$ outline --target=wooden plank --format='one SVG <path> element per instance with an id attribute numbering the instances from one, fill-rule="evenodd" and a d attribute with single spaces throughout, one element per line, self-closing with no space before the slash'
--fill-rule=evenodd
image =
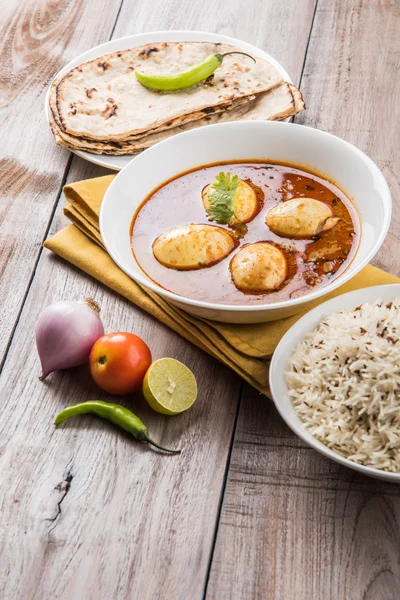
<path id="1" fill-rule="evenodd" d="M 400 577 L 400 567 L 398 541 L 400 516 L 399 487 L 361 476 L 324 458 L 295 437 L 285 425 L 272 404 L 253 390 L 246 388 L 240 410 L 208 590 L 207 599 L 257 599 L 336 600 L 340 598 L 375 600 L 396 598 Z"/>
<path id="2" fill-rule="evenodd" d="M 218 511 L 221 491 L 241 383 L 230 371 L 122 299 L 45 251 L 33 283 L 0 380 L 0 396 L 2 400 L 0 479 L 7 492 L 0 497 L 0 537 L 2 544 L 0 567 L 0 597 L 4 600 L 64 599 L 159 598 L 199 598 L 202 592 Z M 74 420 L 55 430 L 51 422 L 61 407 L 91 398 L 108 398 L 91 381 L 86 367 L 51 376 L 46 384 L 38 381 L 39 364 L 34 347 L 33 326 L 42 307 L 61 298 L 77 298 L 93 296 L 100 302 L 106 331 L 131 330 L 149 342 L 154 358 L 173 356 L 188 365 L 196 374 L 200 392 L 196 404 L 188 413 L 172 418 L 155 414 L 140 397 L 120 399 L 146 422 L 154 438 L 171 447 L 182 447 L 182 454 L 175 457 L 161 455 L 136 443 L 107 424 L 89 417 Z M 70 174 L 70 181 L 97 175 L 100 170 L 77 160 Z M 59 209 L 52 227 L 57 229 L 65 224 Z"/>
<path id="3" fill-rule="evenodd" d="M 99 43 L 108 39 L 117 15 L 121 0 L 76 0 L 72 2 L 51 3 L 35 2 L 6 2 L 0 33 L 0 49 L 2 57 L 0 68 L 0 111 L 2 126 L 2 141 L 0 153 L 0 303 L 2 310 L 0 321 L 0 365 L 29 282 L 62 180 L 70 157 L 69 152 L 54 145 L 44 114 L 44 98 L 48 84 L 59 69 L 76 55 Z M 13 294 L 13 302 L 9 301 L 10 288 Z"/>
<path id="4" fill-rule="evenodd" d="M 121 12 L 116 28 L 114 38 L 132 33 L 132 27 L 127 26 L 134 6 L 136 11 L 136 23 L 143 23 L 142 29 L 137 27 L 136 31 L 154 31 L 164 29 L 184 29 L 213 32 L 238 38 L 260 47 L 281 62 L 295 82 L 299 80 L 306 48 L 316 0 L 304 0 L 300 3 L 294 3 L 290 0 L 281 0 L 277 2 L 270 0 L 247 0 L 244 4 L 242 0 L 230 0 L 226 3 L 222 0 L 206 0 L 185 2 L 183 11 L 182 0 L 155 0 L 150 8 L 144 1 L 124 0 Z"/>
<path id="5" fill-rule="evenodd" d="M 209 582 L 207 599 L 230 600 L 272 598 L 276 600 L 297 599 L 334 600 L 341 598 L 356 600 L 396 599 L 400 578 L 400 554 L 398 545 L 400 514 L 397 486 L 362 477 L 326 459 L 304 445 L 282 422 L 272 404 L 246 388 L 242 398 Z M 306 99 L 307 111 L 296 120 L 342 136 L 368 153 L 384 171 L 396 200 L 399 190 L 399 177 L 395 164 L 400 148 L 393 120 L 396 113 L 398 48 L 398 29 L 400 25 L 400 5 L 389 0 L 381 2 L 319 0 L 301 86 Z M 398 205 L 395 201 L 391 232 L 374 264 L 400 274 L 400 258 L 396 249 L 400 233 Z"/>
<path id="6" fill-rule="evenodd" d="M 398 55 L 399 51 L 398 32 L 400 24 L 400 4 L 395 0 L 348 0 L 344 3 L 338 1 L 320 0 L 302 81 L 302 89 L 306 98 L 307 110 L 294 119 L 298 122 L 333 133 L 354 144 L 369 155 L 379 166 L 387 179 L 394 200 L 392 224 L 389 236 L 374 263 L 396 274 L 400 274 L 400 254 L 392 251 L 397 247 L 400 234 L 400 205 L 396 200 L 400 194 L 400 180 L 398 168 L 398 158 L 400 150 L 400 140 L 397 134 L 396 119 L 398 112 L 398 97 L 400 93 L 400 80 L 398 76 Z"/>
<path id="7" fill-rule="evenodd" d="M 0 383 L 2 403 L 0 477 L 8 496 L 0 499 L 0 537 L 4 549 L 0 569 L 0 597 L 6 599 L 119 599 L 202 598 L 219 508 L 220 497 L 236 413 L 240 382 L 232 373 L 124 301 L 45 252 L 41 259 L 9 351 Z M 107 330 L 126 329 L 134 331 L 149 341 L 155 356 L 172 355 L 190 365 L 198 378 L 200 395 L 195 407 L 185 415 L 172 419 L 151 413 L 139 397 L 128 402 L 148 424 L 152 434 L 166 444 L 183 446 L 183 454 L 178 457 L 165 457 L 140 447 L 102 423 L 88 418 L 75 421 L 54 432 L 50 421 L 62 406 L 92 397 L 105 397 L 92 385 L 85 369 L 52 377 L 48 384 L 37 382 L 38 362 L 33 347 L 33 325 L 42 306 L 60 298 L 76 298 L 93 294 L 101 303 Z M 259 2 L 252 0 L 246 4 L 246 12 L 238 0 L 225 4 L 212 2 L 188 3 L 183 14 L 181 2 L 157 0 L 151 3 L 125 1 L 115 32 L 116 36 L 152 29 L 187 28 L 219 31 L 257 43 L 279 57 L 295 77 L 299 76 L 314 4 L 311 0 L 295 9 L 290 1 L 265 3 L 262 20 L 258 16 Z M 74 158 L 69 176 L 71 181 L 100 174 L 100 170 Z M 64 219 L 59 208 L 50 230 L 61 228 Z M 288 43 L 291 34 L 296 40 L 296 48 Z"/>

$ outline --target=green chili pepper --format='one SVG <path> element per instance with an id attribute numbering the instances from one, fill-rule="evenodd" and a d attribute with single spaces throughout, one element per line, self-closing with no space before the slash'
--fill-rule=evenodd
<path id="1" fill-rule="evenodd" d="M 181 450 L 172 450 L 162 447 L 150 438 L 148 430 L 142 421 L 132 412 L 128 409 L 120 405 L 106 402 L 93 400 L 81 403 L 68 407 L 60 412 L 55 419 L 54 424 L 58 425 L 71 417 L 82 414 L 93 414 L 107 420 L 123 429 L 134 436 L 139 441 L 148 443 L 159 449 L 172 454 L 178 454 Z"/>
<path id="2" fill-rule="evenodd" d="M 198 64 L 178 73 L 172 74 L 147 74 L 135 70 L 135 75 L 138 81 L 143 85 L 149 88 L 157 90 L 170 91 L 183 89 L 196 84 L 208 78 L 222 63 L 224 57 L 228 55 L 239 54 L 249 57 L 255 62 L 254 57 L 243 52 L 236 51 L 223 54 L 212 54 Z"/>

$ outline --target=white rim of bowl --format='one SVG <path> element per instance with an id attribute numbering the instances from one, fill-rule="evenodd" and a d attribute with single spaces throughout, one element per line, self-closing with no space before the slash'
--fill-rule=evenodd
<path id="1" fill-rule="evenodd" d="M 307 431 L 301 419 L 293 407 L 299 422 L 299 426 L 298 430 L 292 427 L 286 418 L 285 414 L 275 397 L 279 395 L 274 390 L 273 376 L 275 371 L 283 372 L 286 366 L 279 362 L 279 348 L 285 344 L 285 338 L 289 337 L 293 334 L 293 330 L 302 329 L 301 324 L 308 319 L 310 314 L 328 304 L 335 301 L 339 297 L 334 297 L 320 304 L 309 311 L 295 323 L 290 328 L 281 339 L 274 352 L 270 363 L 269 376 L 269 385 L 273 402 L 279 414 L 290 430 L 304 442 L 307 446 L 312 448 L 326 457 L 344 466 L 357 471 L 365 475 L 375 474 L 379 479 L 384 479 L 389 481 L 400 480 L 400 473 L 385 471 L 379 469 L 354 462 L 332 450 L 312 434 Z M 344 298 L 352 295 L 356 296 L 364 288 L 362 288 L 340 295 Z M 376 289 L 398 286 L 400 289 L 400 284 L 383 284 L 385 285 L 373 286 Z M 310 332 L 314 330 L 317 325 L 304 329 L 304 334 L 302 339 Z M 307 433 L 315 442 L 315 446 L 307 437 Z M 331 312 L 337 312 L 343 309 L 338 308 Z M 293 345 L 289 348 L 293 352 Z"/>
<path id="2" fill-rule="evenodd" d="M 115 263 L 130 277 L 145 287 L 170 300 L 186 305 L 218 311 L 249 312 L 255 312 L 293 307 L 318 298 L 338 288 L 357 274 L 367 265 L 379 250 L 387 234 L 390 225 L 392 210 L 391 192 L 383 174 L 375 163 L 366 154 L 350 143 L 337 136 L 308 126 L 290 123 L 271 121 L 255 121 L 248 123 L 241 121 L 235 123 L 235 126 L 246 127 L 261 123 L 268 123 L 268 127 L 286 127 L 305 128 L 313 135 L 317 137 L 322 136 L 331 139 L 339 140 L 352 150 L 365 162 L 369 165 L 374 174 L 380 181 L 388 195 L 387 218 L 386 225 L 382 229 L 378 239 L 366 257 L 356 268 L 352 270 L 352 264 L 356 259 L 357 253 L 345 271 L 329 285 L 319 288 L 314 292 L 290 300 L 267 304 L 243 305 L 221 304 L 187 298 L 166 290 L 141 274 L 133 276 L 130 272 L 119 263 L 103 234 L 104 228 L 103 224 L 105 211 L 104 207 L 111 192 L 118 179 L 125 176 L 124 172 L 135 162 L 130 163 L 117 174 L 107 190 L 102 203 L 99 217 L 100 233 L 107 251 Z M 138 158 L 149 154 L 166 144 L 171 140 L 190 135 L 199 130 L 184 132 L 158 143 L 141 153 Z M 233 123 L 223 123 L 205 126 L 209 131 L 225 127 L 230 127 Z"/>

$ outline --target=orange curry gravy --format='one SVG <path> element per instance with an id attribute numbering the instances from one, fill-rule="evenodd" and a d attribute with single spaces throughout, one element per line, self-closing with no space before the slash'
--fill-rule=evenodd
<path id="1" fill-rule="evenodd" d="M 351 202 L 336 185 L 312 173 L 287 165 L 250 161 L 252 162 L 223 163 L 205 166 L 180 175 L 156 189 L 147 197 L 134 215 L 131 227 L 131 238 L 132 250 L 138 263 L 147 276 L 165 289 L 189 298 L 225 304 L 244 304 L 273 303 L 299 297 L 318 287 L 325 286 L 345 270 L 355 254 L 358 244 L 360 227 L 357 213 Z M 188 271 L 180 271 L 164 267 L 153 257 L 152 244 L 156 238 L 171 228 L 191 224 L 209 224 L 200 193 L 206 184 L 212 183 L 220 171 L 229 172 L 252 184 L 262 202 L 262 209 L 247 225 L 248 231 L 240 240 L 240 246 L 221 262 L 210 267 Z M 232 257 L 244 244 L 267 240 L 276 243 L 286 254 L 289 266 L 288 277 L 280 289 L 266 294 L 247 294 L 240 291 L 232 283 L 229 266 Z M 338 224 L 332 229 L 307 240 L 299 240 L 280 237 L 269 230 L 265 223 L 266 214 L 279 203 L 297 197 L 307 197 L 317 199 L 331 205 L 334 217 L 340 217 Z"/>

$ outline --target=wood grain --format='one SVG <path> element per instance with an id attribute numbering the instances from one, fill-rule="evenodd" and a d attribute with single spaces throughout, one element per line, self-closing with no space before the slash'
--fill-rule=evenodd
<path id="1" fill-rule="evenodd" d="M 284 600 L 288 598 L 322 600 L 394 600 L 399 597 L 400 571 L 399 530 L 400 508 L 398 487 L 362 477 L 329 461 L 303 445 L 280 420 L 273 406 L 246 387 L 242 398 L 207 594 L 208 599 L 265 599 Z M 396 127 L 397 102 L 400 5 L 392 1 L 319 0 L 301 84 L 308 110 L 295 121 L 328 131 L 343 137 L 367 152 L 384 171 L 394 198 L 394 216 L 390 234 L 374 263 L 400 275 L 400 258 L 397 249 L 400 233 L 398 211 L 399 177 L 397 166 L 400 147 Z"/>
<path id="2" fill-rule="evenodd" d="M 354 144 L 369 155 L 379 166 L 387 179 L 394 199 L 392 224 L 389 237 L 374 263 L 396 274 L 400 274 L 400 254 L 396 250 L 400 233 L 400 204 L 396 201 L 400 195 L 400 183 L 398 160 L 400 153 L 398 97 L 400 93 L 399 56 L 400 3 L 395 0 L 344 0 L 346 2 L 319 0 L 302 81 L 302 90 L 306 98 L 307 110 L 294 120 L 335 134 Z"/>
<path id="3" fill-rule="evenodd" d="M 0 298 L 3 308 L 0 324 L 0 353 L 6 346 L 27 287 L 28 293 L 0 379 L 2 418 L 0 422 L 0 479 L 4 492 L 0 496 L 0 599 L 21 600 L 201 599 L 212 559 L 206 597 L 218 600 L 262 599 L 391 600 L 398 597 L 400 566 L 398 544 L 399 488 L 365 479 L 322 458 L 297 440 L 279 419 L 271 404 L 247 389 L 242 399 L 231 457 L 229 452 L 241 384 L 232 373 L 140 311 L 62 262 L 44 252 L 30 286 L 29 280 L 70 154 L 55 147 L 40 116 L 45 85 L 61 65 L 89 47 L 108 38 L 119 4 L 98 2 L 7 3 L 0 90 L 8 139 L 2 165 L 2 186 L 5 192 L 0 208 Z M 44 385 L 35 379 L 39 366 L 34 349 L 33 328 L 42 305 L 61 298 L 77 298 L 92 294 L 101 302 L 106 329 L 131 329 L 149 341 L 155 358 L 166 354 L 184 361 L 197 375 L 201 395 L 190 412 L 172 420 L 152 413 L 141 398 L 124 399 L 147 423 L 154 437 L 166 444 L 183 446 L 181 457 L 161 456 L 91 417 L 77 419 L 54 431 L 50 422 L 62 406 L 91 397 L 105 397 L 92 384 L 85 368 L 54 376 Z M 397 83 L 399 4 L 392 1 L 319 0 L 302 85 L 309 110 L 301 121 L 341 135 L 365 149 L 383 169 L 394 192 L 398 191 L 394 118 Z M 194 2 L 164 1 L 124 0 L 114 37 L 150 30 L 180 28 L 207 30 L 236 36 L 260 46 L 278 58 L 298 82 L 301 73 L 315 2 L 267 1 Z M 377 263 L 399 273 L 396 246 L 399 236 L 397 207 L 394 225 Z M 68 177 L 70 181 L 102 174 L 101 170 L 74 158 Z M 60 204 L 49 228 L 52 232 L 64 224 Z M 214 553 L 213 540 L 219 515 L 220 495 L 225 492 Z M 224 474 L 228 459 L 231 465 L 224 491 Z"/>
<path id="4" fill-rule="evenodd" d="M 3 3 L 0 33 L 0 114 L 2 125 L 2 140 L 0 152 L 0 302 L 2 309 L 0 320 L 0 365 L 27 289 L 29 282 L 64 175 L 70 156 L 68 152 L 54 145 L 44 114 L 44 99 L 47 86 L 57 71 L 77 54 L 108 38 L 112 30 L 121 0 L 91 0 L 86 2 L 82 0 L 63 0 L 57 3 L 48 1 L 14 2 Z M 9 302 L 11 288 L 14 301 Z"/>
<path id="5" fill-rule="evenodd" d="M 3 543 L 4 557 L 0 563 L 0 597 L 6 599 L 121 599 L 202 598 L 206 580 L 240 389 L 240 382 L 232 373 L 124 301 L 45 252 L 40 261 L 9 351 L 0 383 L 0 397 L 6 399 L 2 404 L 0 478 L 7 492 L 0 501 L 0 538 Z M 61 406 L 93 397 L 104 397 L 92 385 L 85 369 L 54 376 L 47 384 L 40 384 L 36 378 L 39 366 L 33 347 L 33 325 L 42 306 L 60 298 L 77 298 L 92 294 L 101 302 L 107 331 L 115 328 L 133 330 L 150 342 L 155 357 L 169 355 L 184 361 L 196 374 L 201 392 L 194 408 L 188 413 L 172 420 L 150 412 L 139 397 L 131 405 L 148 424 L 154 437 L 171 446 L 182 445 L 183 453 L 178 457 L 165 457 L 141 447 L 102 423 L 89 418 L 77 420 L 54 432 L 50 423 Z M 258 43 L 273 53 L 286 55 L 285 65 L 298 77 L 305 49 L 312 13 L 313 1 L 292 12 L 289 0 L 277 7 L 273 2 L 264 3 L 264 15 L 277 21 L 286 17 L 287 27 L 284 37 L 270 33 L 270 21 L 256 19 L 261 4 L 255 0 L 247 4 L 248 14 L 258 22 L 254 36 L 254 20 L 242 20 L 243 5 L 236 0 L 220 9 L 212 2 L 188 4 L 183 16 L 180 3 L 157 1 L 152 3 L 125 1 L 115 32 L 119 36 L 144 30 L 183 27 L 225 32 Z M 69 181 L 101 174 L 101 170 L 73 158 Z M 49 229 L 53 232 L 64 224 L 60 205 Z M 290 34 L 298 40 L 297 46 L 285 52 Z"/>
<path id="6" fill-rule="evenodd" d="M 296 83 L 299 79 L 302 68 L 316 0 L 304 0 L 300 3 L 289 0 L 281 0 L 277 2 L 273 0 L 228 0 L 206 0 L 187 2 L 183 4 L 181 0 L 155 0 L 150 6 L 143 1 L 125 0 L 116 26 L 115 38 L 132 32 L 132 11 L 135 10 L 136 24 L 143 24 L 142 29 L 138 26 L 135 32 L 144 31 L 154 31 L 164 29 L 184 29 L 213 32 L 238 38 L 260 47 L 280 61 Z"/>
<path id="7" fill-rule="evenodd" d="M 6 492 L 0 499 L 0 538 L 2 542 L 2 559 L 0 563 L 0 597 L 4 600 L 69 599 L 188 598 L 201 596 L 217 517 L 220 495 L 238 399 L 239 381 L 227 369 L 125 301 L 45 252 L 33 283 L 0 380 L 0 396 L 2 400 L 0 479 Z M 92 384 L 86 368 L 53 375 L 45 384 L 38 381 L 39 364 L 34 347 L 34 332 L 32 328 L 42 307 L 61 298 L 77 298 L 93 296 L 100 302 L 106 331 L 131 330 L 149 343 L 155 359 L 168 355 L 181 360 L 193 370 L 198 380 L 200 395 L 192 411 L 175 418 L 164 417 L 151 411 L 141 397 L 121 399 L 147 423 L 154 438 L 171 447 L 182 447 L 182 454 L 176 457 L 160 455 L 100 421 L 89 417 L 76 419 L 55 430 L 51 422 L 62 407 L 91 398 L 107 398 Z M 70 175 L 72 181 L 96 174 L 101 170 L 76 160 Z M 52 227 L 59 228 L 65 223 L 60 208 Z"/>
<path id="8" fill-rule="evenodd" d="M 266 401 L 250 388 L 246 388 L 241 405 L 227 483 L 207 597 L 214 599 L 242 599 L 307 600 L 359 600 L 395 600 L 400 580 L 400 567 L 398 541 L 400 516 L 399 487 L 361 476 L 326 459 L 304 444 L 285 426 L 271 402 Z"/>

